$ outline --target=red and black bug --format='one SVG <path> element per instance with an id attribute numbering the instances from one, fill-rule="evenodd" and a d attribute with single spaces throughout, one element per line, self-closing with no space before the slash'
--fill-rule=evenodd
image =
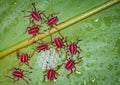
<path id="1" fill-rule="evenodd" d="M 28 34 L 35 36 L 38 32 L 39 35 L 39 29 L 41 29 L 37 26 L 31 26 L 33 27 L 29 27 L 27 28 Z"/>
<path id="2" fill-rule="evenodd" d="M 59 35 L 62 37 L 56 37 L 52 43 L 54 47 L 55 45 L 57 52 L 59 48 L 60 49 L 63 48 L 64 50 L 67 44 L 66 37 L 64 37 L 59 31 Z M 51 37 L 51 42 L 52 40 L 52 35 Z"/>
<path id="3" fill-rule="evenodd" d="M 19 65 L 20 66 L 24 64 L 28 65 L 29 67 L 29 61 L 34 54 L 35 51 L 33 51 L 31 55 L 26 54 L 28 53 L 22 53 L 21 55 L 17 49 L 16 54 L 18 59 L 20 60 Z"/>
<path id="4" fill-rule="evenodd" d="M 51 42 L 48 42 L 44 43 L 44 41 L 40 40 L 40 42 L 34 42 L 40 44 L 37 46 L 36 47 L 34 50 L 38 52 L 43 51 L 49 50 L 51 48 L 50 45 L 51 47 Z"/>
<path id="5" fill-rule="evenodd" d="M 49 30 L 50 37 L 51 35 L 50 31 L 53 27 L 54 28 L 58 31 L 59 34 L 60 32 L 57 27 L 54 27 L 60 24 L 62 23 L 57 24 L 58 20 L 58 17 L 57 16 L 53 16 L 59 13 L 54 13 L 52 14 L 51 14 L 47 17 L 45 16 L 47 20 L 45 20 L 45 23 L 50 27 Z"/>
<path id="6" fill-rule="evenodd" d="M 54 14 L 49 14 L 49 16 L 47 18 L 46 16 L 44 17 L 48 20 L 45 20 L 45 22 L 50 28 L 50 29 L 54 26 L 59 24 L 57 24 L 58 20 L 58 17 L 53 15 L 59 14 L 57 13 L 52 13 Z"/>
<path id="7" fill-rule="evenodd" d="M 31 13 L 27 16 L 24 17 L 31 17 L 29 19 L 31 24 L 32 22 L 34 25 L 33 21 L 39 21 L 43 18 L 41 18 L 41 13 L 45 18 L 46 16 L 42 10 L 37 11 L 35 5 L 35 3 L 32 3 L 33 8 L 32 12 L 28 11 L 29 12 Z M 23 12 L 24 12 L 24 11 L 23 10 Z"/>
<path id="8" fill-rule="evenodd" d="M 19 81 L 17 80 L 22 79 L 27 83 L 29 82 L 24 78 L 27 77 L 25 73 L 24 75 L 24 72 L 29 72 L 24 70 L 23 70 L 19 68 L 13 68 L 8 71 L 12 71 L 12 76 L 14 77 L 8 76 L 4 76 L 10 78 L 14 80 L 14 82 Z M 29 80 L 31 80 L 30 78 Z"/>
<path id="9" fill-rule="evenodd" d="M 48 50 L 49 49 L 47 44 L 40 44 L 42 45 L 38 45 L 35 50 L 39 52 L 42 51 Z"/>
<path id="10" fill-rule="evenodd" d="M 37 34 L 45 34 L 43 32 L 39 32 L 40 28 L 40 25 L 34 25 L 31 27 L 27 27 L 26 32 L 24 33 L 28 32 L 28 34 L 33 35 L 30 39 L 34 38 L 32 39 L 34 40 Z"/>
<path id="11" fill-rule="evenodd" d="M 70 58 L 66 58 L 64 61 L 64 63 L 67 59 L 67 63 L 65 63 L 65 69 L 69 71 L 70 69 L 71 72 L 66 76 L 68 77 L 73 73 L 73 69 L 74 67 L 74 72 L 76 72 L 76 69 L 75 64 L 77 64 L 81 62 L 82 60 L 82 58 L 77 58 L 76 61 Z M 63 62 L 62 64 L 64 64 Z"/>
<path id="12" fill-rule="evenodd" d="M 44 80 L 42 81 L 45 81 L 45 77 L 47 77 L 48 80 L 52 80 L 57 79 L 56 74 L 59 75 L 56 71 L 58 71 L 62 65 L 59 65 L 55 68 L 57 69 L 50 68 L 49 70 L 46 65 L 46 72 L 45 70 L 46 74 L 44 76 Z"/>
<path id="13" fill-rule="evenodd" d="M 69 44 L 67 44 L 67 49 L 68 49 L 66 53 L 66 58 L 68 54 L 68 51 L 73 58 L 73 54 L 74 56 L 77 52 L 78 54 L 77 58 L 78 56 L 79 58 L 80 52 L 81 51 L 82 51 L 80 47 L 77 45 L 79 41 L 80 41 L 82 40 L 78 40 L 78 38 L 75 40 L 77 41 Z"/>
<path id="14" fill-rule="evenodd" d="M 52 16 L 48 17 L 47 25 L 52 28 L 54 25 L 58 25 L 56 24 L 58 21 L 58 20 L 57 16 L 50 15 Z"/>
<path id="15" fill-rule="evenodd" d="M 40 43 L 39 44 L 36 48 L 35 51 L 39 51 L 37 52 L 48 50 L 52 47 L 50 47 L 50 42 L 46 43 L 42 43 L 44 42 Z"/>

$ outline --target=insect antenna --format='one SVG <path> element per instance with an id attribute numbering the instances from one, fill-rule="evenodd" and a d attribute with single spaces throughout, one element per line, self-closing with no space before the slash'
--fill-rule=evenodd
<path id="1" fill-rule="evenodd" d="M 30 13 L 32 11 L 23 10 L 20 12 L 29 12 Z"/>

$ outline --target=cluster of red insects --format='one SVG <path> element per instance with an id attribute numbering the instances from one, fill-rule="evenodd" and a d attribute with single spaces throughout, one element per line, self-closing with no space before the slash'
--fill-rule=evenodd
<path id="1" fill-rule="evenodd" d="M 81 49 L 79 49 L 81 48 L 77 45 L 79 41 L 80 40 L 76 39 L 76 42 L 68 43 L 68 42 L 65 37 L 61 34 L 59 30 L 58 31 L 58 32 L 60 36 L 61 37 L 56 37 L 53 41 L 51 34 L 50 35 L 51 39 L 50 42 L 44 43 L 41 44 L 37 46 L 31 54 L 31 55 L 26 54 L 28 53 L 24 53 L 20 54 L 18 50 L 16 52 L 17 58 L 20 60 L 19 65 L 19 66 L 23 66 L 21 65 L 25 64 L 31 68 L 29 65 L 29 61 L 34 54 L 36 50 L 37 52 L 49 50 L 52 47 L 50 46 L 55 47 L 55 48 L 57 52 L 62 49 L 64 49 L 66 53 L 66 56 L 62 63 L 55 68 L 54 68 L 47 69 L 48 64 L 47 66 L 46 64 L 46 72 L 45 70 L 46 74 L 45 74 L 43 79 L 45 82 L 45 78 L 46 76 L 48 80 L 52 80 L 57 79 L 55 75 L 56 75 L 58 70 L 62 67 L 64 63 L 65 64 L 65 68 L 66 70 L 70 70 L 71 71 L 68 75 L 68 78 L 73 71 L 73 67 L 75 69 L 74 71 L 75 73 L 76 69 L 75 64 L 77 64 L 83 60 L 81 59 L 83 58 L 79 57 Z M 57 28 L 53 26 L 56 25 L 57 25 L 58 18 L 56 18 L 58 17 L 53 15 L 55 14 L 51 14 L 47 17 L 44 13 L 44 12 L 40 10 L 38 11 L 37 11 L 34 3 L 32 3 L 32 5 L 34 9 L 30 14 L 29 16 L 25 16 L 25 17 L 29 17 L 29 20 L 32 25 L 32 26 L 27 28 L 26 33 L 27 31 L 29 35 L 30 34 L 34 36 L 31 38 L 33 38 L 38 34 L 40 34 L 39 29 L 40 31 L 41 25 L 34 23 L 37 22 L 41 22 L 39 23 L 44 24 L 46 23 L 49 27 L 49 33 L 52 28 L 55 28 L 57 31 Z M 24 75 L 24 72 L 28 72 L 28 71 L 20 69 L 21 68 L 13 68 L 9 70 L 12 71 L 12 76 L 14 77 L 9 76 L 5 76 L 8 77 L 14 80 L 14 82 L 20 80 L 18 79 L 23 79 L 24 81 L 28 83 L 29 82 L 25 79 L 26 75 L 25 73 Z M 42 18 L 45 18 L 44 22 L 43 20 L 42 22 Z M 72 58 L 75 57 L 76 57 L 76 60 Z M 64 62 L 67 61 L 66 63 Z"/>

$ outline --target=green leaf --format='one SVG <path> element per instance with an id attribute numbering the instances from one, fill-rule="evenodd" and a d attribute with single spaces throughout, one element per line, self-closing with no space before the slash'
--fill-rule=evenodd
<path id="1" fill-rule="evenodd" d="M 83 41 L 79 42 L 79 45 L 83 51 L 81 52 L 81 56 L 83 56 L 83 62 L 80 63 L 76 65 L 77 71 L 76 75 L 75 73 L 71 74 L 70 79 L 65 76 L 70 72 L 65 70 L 63 66 L 58 72 L 60 75 L 57 80 L 53 82 L 47 81 L 43 83 L 42 82 L 44 73 L 43 72 L 36 64 L 39 53 L 36 53 L 30 61 L 30 66 L 34 67 L 31 69 L 24 65 L 20 68 L 32 71 L 32 73 L 27 75 L 31 78 L 30 85 L 47 85 L 51 84 L 56 85 L 105 85 L 119 85 L 120 81 L 119 79 L 120 75 L 120 68 L 119 70 L 120 61 L 119 63 L 120 57 L 120 25 L 120 4 L 116 5 L 111 7 L 80 22 L 71 26 L 66 29 L 62 30 L 61 33 L 65 36 L 67 36 L 69 41 L 75 41 L 77 37 Z M 31 11 L 32 6 L 31 3 L 34 2 L 38 10 L 40 9 L 44 10 L 47 15 L 53 13 L 59 12 L 58 16 L 59 20 L 58 24 L 59 23 L 64 21 L 78 14 L 80 14 L 86 12 L 86 10 L 90 10 L 92 8 L 102 4 L 109 0 L 83 0 L 85 1 L 77 0 L 66 0 L 68 1 L 62 0 L 23 0 L 25 1 L 19 0 L 1 0 L 0 3 L 0 29 L 0 51 L 2 51 L 30 37 L 31 36 L 27 34 L 23 34 L 28 26 L 29 26 L 29 22 L 28 19 L 22 16 L 29 15 L 29 13 L 24 13 L 21 11 L 26 10 Z M 14 83 L 13 84 L 12 79 L 7 78 L 4 76 L 11 75 L 12 77 L 12 72 L 11 72 L 7 70 L 13 67 L 18 67 L 19 60 L 16 58 L 16 54 L 14 53 L 9 55 L 3 59 L 0 60 L 0 83 L 3 85 L 14 85 L 12 84 L 21 85 L 28 85 L 21 78 L 19 82 Z M 30 46 L 20 50 L 22 52 L 26 52 L 29 54 L 35 46 L 34 44 Z M 46 40 L 44 41 L 49 41 L 49 36 Z M 54 36 L 58 36 L 58 34 L 54 34 Z"/>

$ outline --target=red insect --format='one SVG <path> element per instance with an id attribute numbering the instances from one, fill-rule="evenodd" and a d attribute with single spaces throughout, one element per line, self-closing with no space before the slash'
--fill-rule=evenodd
<path id="1" fill-rule="evenodd" d="M 50 28 L 49 29 L 49 33 L 51 37 L 51 35 L 50 31 L 53 27 L 54 28 L 59 32 L 57 33 L 60 33 L 57 27 L 54 26 L 58 25 L 62 23 L 57 24 L 58 20 L 57 16 L 53 16 L 59 13 L 53 13 L 55 14 L 50 14 L 48 17 L 44 16 L 48 19 L 45 21 L 46 23 Z"/>
<path id="2" fill-rule="evenodd" d="M 27 17 L 31 17 L 29 18 L 30 22 L 34 24 L 33 21 L 37 21 L 41 20 L 41 15 L 40 17 L 41 14 L 46 17 L 44 13 L 42 13 L 44 12 L 40 10 L 38 11 L 36 10 L 35 3 L 32 3 L 32 5 L 34 9 L 33 11 L 32 9 L 32 13 L 31 11 L 29 16 L 24 16 Z M 24 12 L 24 11 L 23 10 L 23 12 Z M 29 11 L 28 10 L 28 12 L 29 12 Z"/>
<path id="3" fill-rule="evenodd" d="M 52 35 L 51 37 L 51 41 L 53 45 L 54 47 L 55 45 L 57 52 L 58 50 L 59 49 L 64 48 L 64 50 L 67 44 L 66 37 L 64 37 L 59 31 L 59 36 L 60 34 L 61 38 L 59 37 L 55 38 L 53 42 L 52 41 Z"/>
<path id="4" fill-rule="evenodd" d="M 40 30 L 40 26 L 39 25 L 35 25 L 31 27 L 29 27 L 27 28 L 25 34 L 28 30 L 28 34 L 33 35 L 30 39 L 34 38 L 32 39 L 34 40 L 37 34 L 43 34 L 43 32 L 40 33 L 39 30 Z"/>
<path id="5" fill-rule="evenodd" d="M 77 45 L 80 40 L 79 41 L 77 37 L 76 42 L 70 43 L 69 45 L 67 44 L 68 51 L 66 52 L 66 56 L 67 58 L 68 52 L 69 52 L 73 58 L 73 54 L 74 56 L 77 52 L 78 54 L 77 58 L 78 56 L 79 58 L 80 52 L 81 51 L 82 51 L 80 47 L 78 46 Z"/>
<path id="6" fill-rule="evenodd" d="M 48 50 L 52 47 L 50 47 L 51 42 L 44 43 L 42 40 L 39 42 L 35 42 L 39 44 L 34 50 L 38 52 Z"/>
<path id="7" fill-rule="evenodd" d="M 36 47 L 36 51 L 40 51 L 38 52 L 48 50 L 48 45 L 47 44 L 44 44 L 40 45 Z"/>
<path id="8" fill-rule="evenodd" d="M 46 81 L 45 80 L 46 75 L 48 80 L 53 80 L 58 78 L 54 75 L 59 74 L 55 71 L 58 71 L 62 65 L 58 65 L 56 69 L 51 68 L 49 69 L 48 70 L 46 65 L 46 72 L 45 70 L 46 74 L 44 76 L 44 80 L 42 81 Z"/>
<path id="9" fill-rule="evenodd" d="M 13 77 L 9 76 L 5 76 L 14 80 L 14 82 L 19 81 L 17 80 L 22 79 L 27 83 L 29 82 L 24 78 L 26 77 L 24 73 L 25 72 L 29 72 L 24 70 L 23 70 L 19 68 L 13 68 L 8 71 L 13 71 L 12 74 Z M 29 78 L 29 80 L 30 80 L 30 79 Z"/>
<path id="10" fill-rule="evenodd" d="M 35 27 L 28 27 L 28 34 L 30 34 L 34 36 L 38 33 L 39 33 L 39 29 L 36 25 Z"/>
<path id="11" fill-rule="evenodd" d="M 58 20 L 57 16 L 53 16 L 59 13 L 52 13 L 54 14 L 49 14 L 48 18 L 47 16 L 44 17 L 48 20 L 45 20 L 45 22 L 50 28 L 50 30 L 53 26 L 58 25 L 58 23 L 57 25 Z"/>
<path id="12" fill-rule="evenodd" d="M 67 60 L 67 63 L 65 65 L 65 69 L 69 71 L 69 70 L 72 71 L 68 74 L 67 78 L 68 77 L 73 73 L 73 69 L 74 67 L 74 72 L 76 72 L 76 69 L 75 64 L 77 64 L 81 62 L 82 60 L 82 58 L 77 58 L 77 60 L 76 58 L 77 62 L 74 62 L 76 61 L 70 58 L 68 59 L 69 58 L 66 59 L 63 61 Z"/>
<path id="13" fill-rule="evenodd" d="M 51 15 L 48 19 L 47 24 L 48 26 L 53 27 L 53 26 L 58 24 L 55 24 L 59 21 L 58 20 L 57 16 L 55 16 Z"/>
<path id="14" fill-rule="evenodd" d="M 17 49 L 16 54 L 18 59 L 20 60 L 19 65 L 20 66 L 24 64 L 28 65 L 29 67 L 29 61 L 33 55 L 35 51 L 33 51 L 31 55 L 26 54 L 28 53 L 22 53 L 21 55 Z"/>

